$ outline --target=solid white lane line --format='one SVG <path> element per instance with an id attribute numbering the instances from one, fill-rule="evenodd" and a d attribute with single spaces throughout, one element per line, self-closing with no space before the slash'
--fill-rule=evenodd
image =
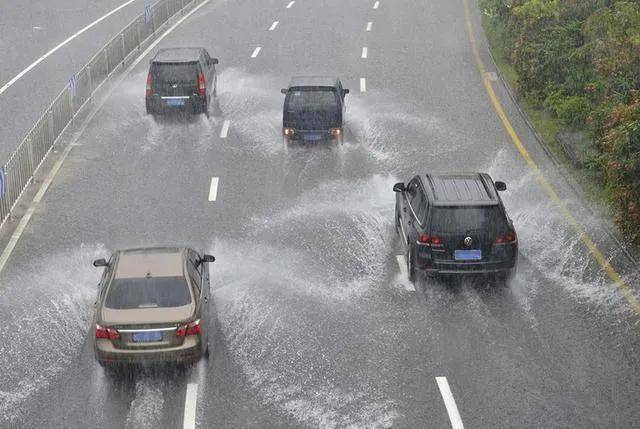
<path id="1" fill-rule="evenodd" d="M 230 124 L 230 120 L 225 120 L 223 123 L 223 125 L 220 134 L 220 138 L 226 138 L 228 134 Z"/>
<path id="2" fill-rule="evenodd" d="M 192 383 L 188 383 L 186 392 L 184 410 L 183 429 L 195 429 L 195 428 L 197 397 L 198 384 Z"/>
<path id="3" fill-rule="evenodd" d="M 217 177 L 212 177 L 211 180 L 209 193 L 208 198 L 209 201 L 216 201 L 217 197 L 219 178 Z"/>
<path id="4" fill-rule="evenodd" d="M 261 49 L 261 47 L 256 47 L 251 55 L 251 58 L 256 58 L 258 55 Z"/>
<path id="5" fill-rule="evenodd" d="M 452 429 L 462 429 L 464 428 L 459 412 L 448 383 L 446 377 L 436 377 L 436 381 L 440 390 L 441 395 L 442 395 L 449 418 L 451 423 Z"/>
<path id="6" fill-rule="evenodd" d="M 362 49 L 362 53 L 361 58 L 367 58 L 368 54 L 368 49 L 367 47 L 363 47 Z"/>
<path id="7" fill-rule="evenodd" d="M 371 31 L 372 27 L 372 22 L 368 22 L 366 27 L 366 31 L 368 32 Z"/>
<path id="8" fill-rule="evenodd" d="M 402 276 L 406 281 L 402 283 L 404 287 L 407 291 L 415 291 L 415 287 L 408 279 L 408 274 L 407 270 L 406 259 L 404 255 L 396 255 L 396 260 L 398 264 L 400 272 Z"/>
<path id="9" fill-rule="evenodd" d="M 364 78 L 360 78 L 360 92 L 366 92 L 366 79 Z"/>
<path id="10" fill-rule="evenodd" d="M 269 31 L 273 31 L 277 26 L 279 23 L 279 21 L 274 21 L 270 28 L 269 27 Z"/>
<path id="11" fill-rule="evenodd" d="M 131 72 L 139 63 L 143 59 L 169 34 L 187 19 L 205 5 L 209 3 L 209 0 L 205 0 L 181 18 L 161 35 L 142 52 L 123 74 L 119 76 L 117 81 L 109 91 L 107 96 L 101 99 L 90 112 L 83 122 L 75 136 L 65 149 L 62 155 L 56 162 L 34 198 L 32 203 L 14 231 L 7 245 L 0 256 L 0 274 L 34 213 L 35 209 L 53 181 L 57 173 L 73 147 L 77 146 L 77 141 L 84 132 L 92 120 L 109 98 L 111 93 Z"/>
<path id="12" fill-rule="evenodd" d="M 378 9 L 379 5 L 380 2 L 378 1 L 376 1 L 373 6 L 373 9 Z"/>
<path id="13" fill-rule="evenodd" d="M 0 95 L 4 92 L 17 81 L 27 73 L 43 61 L 68 43 L 110 16 L 137 0 L 129 0 L 96 20 L 83 28 L 47 52 L 26 68 L 15 76 L 0 89 Z"/>
<path id="14" fill-rule="evenodd" d="M 286 7 L 288 9 L 292 7 L 295 3 L 295 1 L 290 1 Z"/>

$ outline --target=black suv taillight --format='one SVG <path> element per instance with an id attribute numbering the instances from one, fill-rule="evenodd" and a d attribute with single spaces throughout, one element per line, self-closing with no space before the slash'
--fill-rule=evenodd
<path id="1" fill-rule="evenodd" d="M 198 74 L 198 93 L 201 95 L 205 95 L 206 91 L 206 83 L 204 74 L 200 71 Z"/>
<path id="2" fill-rule="evenodd" d="M 152 80 L 153 80 L 151 72 L 149 72 L 147 77 L 146 86 L 146 96 L 151 96 L 152 94 Z"/>
<path id="3" fill-rule="evenodd" d="M 495 241 L 496 244 L 511 244 L 516 242 L 517 240 L 517 235 L 515 231 L 514 230 L 510 230 L 505 234 L 498 234 Z"/>

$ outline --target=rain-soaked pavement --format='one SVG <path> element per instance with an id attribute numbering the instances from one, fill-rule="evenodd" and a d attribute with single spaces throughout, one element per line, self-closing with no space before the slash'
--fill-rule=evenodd
<path id="1" fill-rule="evenodd" d="M 196 425 L 203 427 L 446 427 L 451 423 L 435 377 L 446 377 L 465 427 L 631 427 L 639 421 L 638 318 L 602 272 L 512 144 L 494 114 L 472 60 L 461 2 L 438 1 L 418 6 L 413 2 L 350 2 L 285 2 L 270 0 L 259 2 L 210 1 L 158 46 L 203 45 L 220 60 L 216 114 L 211 118 L 166 118 L 155 121 L 145 115 L 143 93 L 147 64 L 144 60 L 119 85 L 69 155 L 0 276 L 0 365 L 5 375 L 0 381 L 0 427 L 181 427 L 189 383 L 197 385 Z M 121 374 L 106 372 L 94 362 L 89 327 L 100 273 L 89 263 L 116 248 L 163 243 L 185 243 L 217 256 L 211 270 L 215 333 L 212 356 L 189 369 L 153 368 Z M 394 183 L 426 171 L 485 171 L 509 185 L 503 199 L 520 237 L 519 274 L 508 288 L 478 277 L 454 282 L 424 280 L 414 289 L 403 277 L 396 256 L 402 254 L 393 226 Z M 338 74 L 348 89 L 346 143 L 329 147 L 284 147 L 280 133 L 282 97 L 279 91 L 294 74 Z M 585 210 L 504 99 L 518 132 L 561 197 L 633 285 L 638 275 L 603 232 L 606 222 Z M 219 177 L 217 201 L 208 201 L 211 177 Z M 225 120 L 230 121 L 228 137 L 219 138 Z M 366 92 L 358 92 L 361 76 L 367 79 Z M 249 58 L 256 46 L 263 46 L 258 58 Z M 361 58 L 361 47 L 368 46 L 368 59 Z M 275 19 L 280 22 L 274 31 L 267 31 Z"/>

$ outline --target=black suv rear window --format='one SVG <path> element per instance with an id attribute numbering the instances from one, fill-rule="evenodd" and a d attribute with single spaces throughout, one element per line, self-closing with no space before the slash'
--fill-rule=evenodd
<path id="1" fill-rule="evenodd" d="M 329 89 L 294 89 L 288 92 L 286 100 L 287 109 L 292 110 L 303 110 L 307 109 L 311 110 L 330 109 L 334 109 L 338 106 L 337 94 L 333 89 L 327 88 Z"/>
<path id="2" fill-rule="evenodd" d="M 484 231 L 493 231 L 505 229 L 507 225 L 505 218 L 498 206 L 488 206 L 484 207 L 437 207 L 433 209 L 431 224 L 431 229 L 432 233 L 441 233 L 445 234 L 460 233 L 477 230 Z"/>
<path id="3" fill-rule="evenodd" d="M 155 278 L 136 278 L 114 279 L 108 291 L 105 303 L 105 306 L 112 309 L 127 309 L 150 308 L 175 307 L 187 305 L 191 302 L 191 298 L 186 280 L 182 277 L 161 277 Z"/>
<path id="4" fill-rule="evenodd" d="M 158 80 L 162 82 L 193 82 L 197 81 L 198 75 L 198 68 L 196 63 L 157 63 L 153 65 L 153 73 Z"/>

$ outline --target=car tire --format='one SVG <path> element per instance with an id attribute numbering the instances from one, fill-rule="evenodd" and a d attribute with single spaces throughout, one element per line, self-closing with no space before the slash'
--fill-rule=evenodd
<path id="1" fill-rule="evenodd" d="M 205 99 L 202 109 L 202 113 L 208 118 L 210 117 L 209 108 L 209 99 Z"/>
<path id="2" fill-rule="evenodd" d="M 407 268 L 408 278 L 410 282 L 415 284 L 417 276 L 417 275 L 413 253 L 411 246 L 409 246 L 408 249 L 406 258 L 407 262 Z"/>

